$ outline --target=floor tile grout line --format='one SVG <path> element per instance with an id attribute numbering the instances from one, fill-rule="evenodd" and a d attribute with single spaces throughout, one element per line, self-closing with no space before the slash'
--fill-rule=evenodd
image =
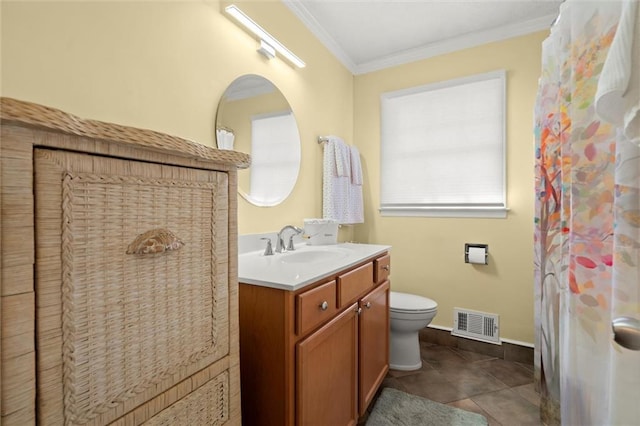
<path id="1" fill-rule="evenodd" d="M 391 373 L 387 376 L 394 380 L 394 385 L 406 392 L 423 396 L 422 387 L 434 382 L 425 381 L 425 374 L 429 375 L 429 380 L 437 376 L 437 383 L 445 384 L 452 392 L 457 393 L 457 398 L 451 401 L 446 401 L 447 397 L 435 401 L 449 406 L 459 401 L 468 400 L 480 410 L 490 421 L 491 426 L 502 426 L 497 418 L 483 408 L 475 399 L 501 392 L 507 396 L 505 402 L 517 401 L 516 405 L 523 408 L 530 416 L 532 411 L 539 412 L 539 403 L 536 403 L 535 390 L 524 388 L 533 384 L 534 371 L 528 364 L 462 349 L 450 347 L 445 345 L 425 344 L 421 344 L 421 358 L 423 362 L 423 368 L 414 372 Z M 482 403 L 503 418 L 505 414 L 500 412 L 501 408 L 500 395 L 494 395 L 498 402 L 491 402 L 492 405 L 486 405 L 492 399 L 486 400 Z M 472 390 L 474 386 L 480 387 L 485 386 L 489 388 L 499 385 L 498 389 L 476 393 Z M 469 372 L 454 376 L 457 372 L 456 368 L 468 368 Z M 511 385 L 499 378 L 509 378 L 514 375 L 516 380 L 510 380 Z M 482 383 L 485 378 L 491 381 L 492 385 Z M 420 381 L 424 384 L 416 386 Z M 445 396 L 446 392 L 439 395 Z"/>
<path id="2" fill-rule="evenodd" d="M 491 425 L 492 426 L 501 426 L 503 425 L 499 422 L 486 411 L 479 405 L 470 397 L 462 400 L 454 401 L 451 402 L 446 404 L 447 405 L 467 411 L 477 413 L 483 415 Z M 456 403 L 454 402 L 465 401 L 463 400 L 468 400 L 472 402 L 480 411 L 480 412 L 475 411 L 471 410 L 467 410 L 464 408 L 452 405 L 450 405 Z M 489 422 L 490 419 L 494 420 L 492 421 L 494 422 Z"/>
<path id="3" fill-rule="evenodd" d="M 494 393 L 503 392 L 501 391 L 507 390 L 518 400 L 526 405 L 530 405 L 536 409 L 540 409 L 536 405 L 532 403 L 517 392 L 510 388 L 500 390 L 477 395 L 475 397 L 487 395 Z M 493 418 L 495 419 L 495 417 L 481 405 L 481 403 L 473 399 L 474 397 L 469 398 L 484 411 Z"/>

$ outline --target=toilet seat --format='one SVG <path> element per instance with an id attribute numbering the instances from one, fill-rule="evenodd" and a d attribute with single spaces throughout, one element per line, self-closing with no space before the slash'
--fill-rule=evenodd
<path id="1" fill-rule="evenodd" d="M 391 291 L 390 294 L 390 311 L 401 313 L 427 313 L 436 311 L 438 306 L 436 302 L 428 298 L 417 295 Z"/>

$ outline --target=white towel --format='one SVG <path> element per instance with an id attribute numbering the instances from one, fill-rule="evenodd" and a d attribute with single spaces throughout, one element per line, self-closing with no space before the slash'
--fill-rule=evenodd
<path id="1" fill-rule="evenodd" d="M 350 149 L 351 178 L 352 184 L 357 185 L 362 185 L 362 171 L 359 151 L 355 146 L 351 146 Z"/>
<path id="2" fill-rule="evenodd" d="M 353 185 L 351 175 L 351 151 L 347 145 L 338 137 L 330 137 L 328 141 L 324 143 L 323 164 L 323 218 L 332 219 L 336 220 L 341 224 L 348 224 L 363 223 L 363 218 L 362 185 Z M 342 175 L 338 175 L 337 162 L 337 158 L 346 163 L 346 170 L 341 171 Z M 346 148 L 347 157 L 343 157 L 342 152 L 338 155 L 336 153 L 337 149 L 342 151 Z"/>
<path id="3" fill-rule="evenodd" d="M 333 142 L 335 155 L 336 166 L 335 170 L 336 176 L 341 177 L 343 176 L 350 177 L 351 175 L 350 150 L 348 145 L 340 138 L 336 136 L 330 136 L 328 141 Z"/>
<path id="4" fill-rule="evenodd" d="M 234 140 L 235 136 L 234 133 L 229 131 L 225 129 L 216 129 L 216 137 L 218 149 L 234 150 Z"/>
<path id="5" fill-rule="evenodd" d="M 640 11 L 636 0 L 627 0 L 622 3 L 620 19 L 615 36 L 606 58 L 602 72 L 599 79 L 595 102 L 596 111 L 601 118 L 623 128 L 624 134 L 632 141 L 640 142 L 640 18 L 637 17 Z"/>
<path id="6" fill-rule="evenodd" d="M 350 178 L 345 176 L 338 176 L 336 171 L 336 145 L 343 143 L 333 138 L 324 143 L 323 166 L 323 218 L 336 219 L 339 223 L 343 223 L 346 217 L 346 212 L 348 204 L 348 194 L 350 183 Z"/>
<path id="7" fill-rule="evenodd" d="M 348 219 L 347 224 L 364 223 L 363 195 L 362 190 L 362 172 L 361 168 L 360 155 L 358 149 L 354 146 L 350 146 L 350 153 L 351 175 L 350 181 Z"/>

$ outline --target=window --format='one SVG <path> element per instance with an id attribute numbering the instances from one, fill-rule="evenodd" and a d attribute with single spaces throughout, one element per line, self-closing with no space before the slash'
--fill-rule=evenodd
<path id="1" fill-rule="evenodd" d="M 386 93 L 381 95 L 381 214 L 387 216 L 506 217 L 505 148 L 505 71 L 499 71 Z"/>

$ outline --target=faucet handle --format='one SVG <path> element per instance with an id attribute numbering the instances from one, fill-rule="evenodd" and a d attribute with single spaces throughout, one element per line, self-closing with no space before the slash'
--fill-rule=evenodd
<path id="1" fill-rule="evenodd" d="M 289 239 L 288 245 L 286 250 L 289 251 L 294 251 L 295 249 L 293 241 L 294 235 L 291 235 Z"/>
<path id="2" fill-rule="evenodd" d="M 267 237 L 264 237 L 259 239 L 268 241 L 264 252 L 265 257 L 266 256 L 274 255 L 272 247 L 271 239 Z"/>
<path id="3" fill-rule="evenodd" d="M 291 251 L 295 250 L 294 244 L 293 241 L 294 236 L 299 235 L 297 234 L 302 234 L 304 233 L 304 229 L 293 226 L 294 227 L 292 227 L 295 233 L 290 236 L 287 248 L 287 251 Z"/>

